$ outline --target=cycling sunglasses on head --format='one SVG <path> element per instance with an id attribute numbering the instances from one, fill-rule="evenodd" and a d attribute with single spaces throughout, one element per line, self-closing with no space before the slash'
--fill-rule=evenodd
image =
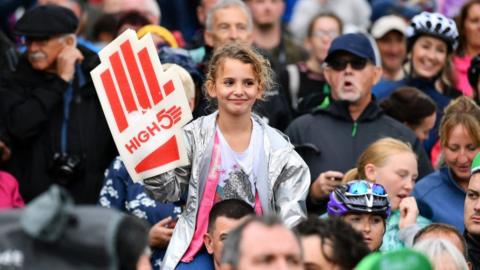
<path id="1" fill-rule="evenodd" d="M 368 62 L 368 59 L 363 58 L 343 59 L 339 58 L 341 59 L 336 59 L 329 62 L 328 66 L 337 71 L 341 71 L 345 70 L 349 62 L 353 70 L 363 70 L 366 66 Z"/>
<path id="2" fill-rule="evenodd" d="M 379 196 L 385 196 L 388 194 L 387 193 L 383 186 L 365 181 L 354 181 L 356 182 L 351 182 L 347 184 L 347 192 L 351 195 L 364 195 L 371 194 Z"/>

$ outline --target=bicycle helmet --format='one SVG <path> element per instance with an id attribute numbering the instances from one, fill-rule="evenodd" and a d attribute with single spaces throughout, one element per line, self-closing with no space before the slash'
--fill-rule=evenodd
<path id="1" fill-rule="evenodd" d="M 417 38 L 423 35 L 427 35 L 435 37 L 440 39 L 444 41 L 447 45 L 449 52 L 452 52 L 458 45 L 459 34 L 455 22 L 451 19 L 446 17 L 438 13 L 423 12 L 418 15 L 412 18 L 411 23 L 406 32 L 407 40 L 407 46 L 409 51 L 411 50 Z"/>
<path id="2" fill-rule="evenodd" d="M 472 58 L 469 69 L 468 70 L 468 80 L 472 88 L 476 91 L 478 85 L 478 81 L 480 76 L 480 54 Z"/>
<path id="3" fill-rule="evenodd" d="M 330 195 L 328 204 L 327 205 L 327 211 L 330 216 L 342 216 L 348 213 L 363 213 L 380 215 L 386 219 L 390 214 L 390 206 L 387 193 L 382 185 L 377 184 L 364 180 L 353 180 L 346 184 L 338 186 Z"/>

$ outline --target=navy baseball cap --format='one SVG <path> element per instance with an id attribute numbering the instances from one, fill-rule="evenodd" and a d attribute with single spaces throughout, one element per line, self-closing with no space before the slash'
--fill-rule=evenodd
<path id="1" fill-rule="evenodd" d="M 14 27 L 15 34 L 29 37 L 42 38 L 46 38 L 61 34 L 68 34 L 75 33 L 79 23 L 77 18 L 71 10 L 57 5 L 44 5 L 40 6 L 37 6 L 27 11 L 19 20 Z"/>
<path id="2" fill-rule="evenodd" d="M 326 63 L 329 63 L 334 55 L 338 52 L 343 51 L 348 52 L 359 57 L 364 58 L 369 60 L 373 63 L 375 63 L 375 55 L 374 50 L 370 41 L 368 37 L 361 33 L 350 33 L 339 36 L 333 40 L 329 49 L 328 54 L 325 60 Z"/>

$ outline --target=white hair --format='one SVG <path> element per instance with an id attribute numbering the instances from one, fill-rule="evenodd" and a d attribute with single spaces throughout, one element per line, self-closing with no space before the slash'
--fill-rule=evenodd
<path id="1" fill-rule="evenodd" d="M 247 27 L 248 25 L 248 31 L 252 31 L 253 29 L 253 21 L 252 16 L 249 9 L 243 1 L 239 0 L 220 0 L 209 10 L 207 14 L 205 23 L 205 27 L 208 32 L 212 32 L 213 30 L 213 17 L 216 11 L 220 10 L 221 9 L 225 9 L 231 7 L 237 7 L 241 9 L 245 14 L 247 16 L 248 20 Z"/>
<path id="2" fill-rule="evenodd" d="M 457 270 L 469 270 L 467 263 L 464 256 L 449 240 L 435 238 L 431 239 L 422 240 L 415 244 L 413 248 L 425 254 L 430 260 L 436 269 L 442 258 L 448 257 L 452 260 L 455 265 Z"/>

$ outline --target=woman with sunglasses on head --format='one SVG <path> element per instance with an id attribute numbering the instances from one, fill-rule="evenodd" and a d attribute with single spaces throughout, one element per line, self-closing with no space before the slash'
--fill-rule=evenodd
<path id="1" fill-rule="evenodd" d="M 390 206 L 386 192 L 383 186 L 369 182 L 365 180 L 354 180 L 339 186 L 330 194 L 327 210 L 329 217 L 340 217 L 346 222 L 363 235 L 364 242 L 372 252 L 378 250 L 382 244 L 383 239 L 386 228 L 386 220 L 390 214 Z"/>
<path id="2" fill-rule="evenodd" d="M 437 119 L 434 128 L 430 131 L 429 138 L 423 143 L 428 154 L 438 139 L 438 126 L 444 109 L 452 99 L 462 94 L 453 87 L 453 73 L 451 65 L 451 59 L 458 42 L 458 33 L 456 25 L 454 21 L 438 13 L 433 13 L 423 12 L 412 18 L 411 24 L 407 29 L 407 52 L 406 75 L 405 79 L 395 82 L 389 82 L 385 81 L 378 84 L 374 87 L 372 91 L 378 100 L 384 99 L 401 86 L 409 86 L 418 88 L 435 101 L 437 108 Z"/>
<path id="3" fill-rule="evenodd" d="M 392 138 L 384 138 L 376 141 L 368 147 L 359 157 L 356 167 L 345 174 L 342 182 L 347 183 L 353 179 L 365 179 L 371 181 L 384 187 L 389 199 L 392 213 L 388 218 L 386 224 L 386 229 L 382 244 L 381 251 L 386 251 L 395 250 L 405 246 L 411 246 L 416 232 L 430 223 L 430 221 L 420 216 L 418 208 L 415 200 L 411 195 L 418 174 L 417 169 L 417 158 L 410 146 L 403 142 Z"/>

